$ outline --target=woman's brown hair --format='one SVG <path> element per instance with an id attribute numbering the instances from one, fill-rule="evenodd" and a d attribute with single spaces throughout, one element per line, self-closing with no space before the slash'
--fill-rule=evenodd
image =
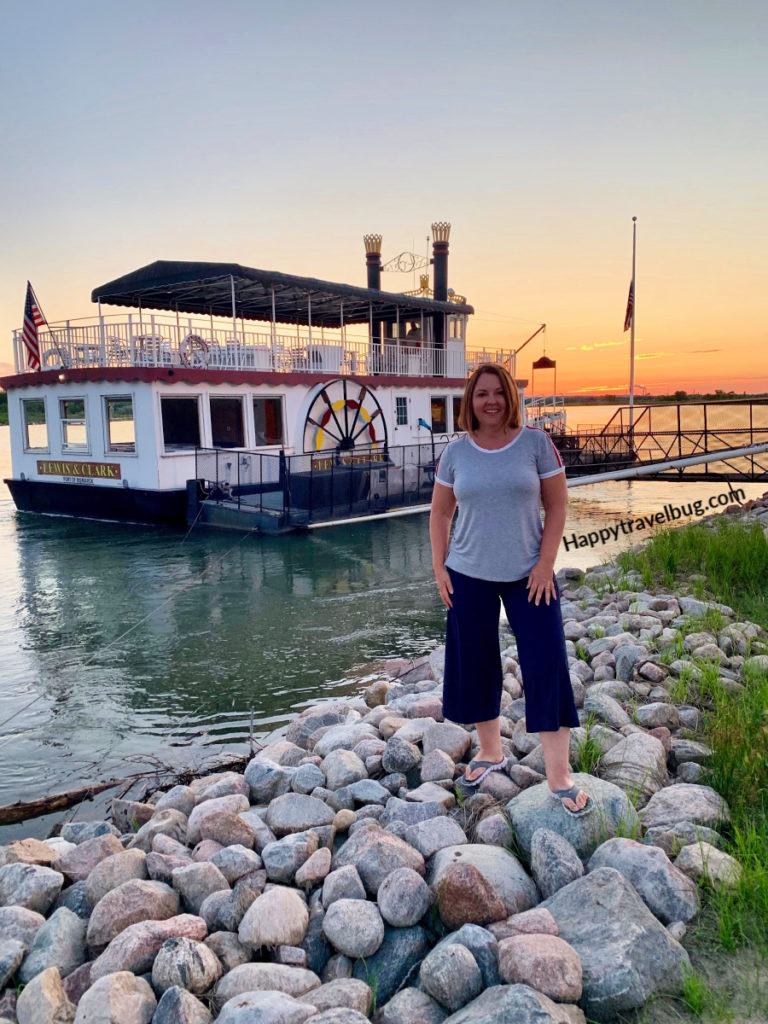
<path id="1" fill-rule="evenodd" d="M 477 430 L 479 424 L 473 410 L 473 399 L 479 376 L 485 373 L 490 373 L 495 375 L 501 383 L 506 404 L 507 417 L 504 427 L 515 428 L 521 425 L 521 414 L 519 394 L 516 386 L 507 370 L 503 367 L 494 363 L 483 363 L 475 368 L 468 380 L 461 401 L 458 426 L 462 429 L 471 433 Z"/>

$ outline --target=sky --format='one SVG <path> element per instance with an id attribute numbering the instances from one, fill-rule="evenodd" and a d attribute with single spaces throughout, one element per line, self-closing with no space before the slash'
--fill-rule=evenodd
<path id="1" fill-rule="evenodd" d="M 766 277 L 768 106 L 768 8 L 763 0 L 649 0 L 641 6 L 621 0 L 474 0 L 390 0 L 385 4 L 348 0 L 217 0 L 135 0 L 130 4 L 88 0 L 3 0 L 0 11 L 0 364 L 12 362 L 11 333 L 21 323 L 26 279 L 32 283 L 49 321 L 93 315 L 91 289 L 157 259 L 221 261 L 365 285 L 363 233 L 382 233 L 384 261 L 403 251 L 423 251 L 432 220 L 452 222 L 448 283 L 476 308 L 468 329 L 468 347 L 516 348 L 543 322 L 548 329 L 518 356 L 518 377 L 544 352 L 557 361 L 557 390 L 570 394 L 628 391 L 630 333 L 622 331 L 632 262 L 632 216 L 637 216 L 636 384 L 654 394 L 677 390 L 768 392 L 768 290 Z M 413 286 L 411 275 L 385 274 L 382 286 L 396 292 Z"/>

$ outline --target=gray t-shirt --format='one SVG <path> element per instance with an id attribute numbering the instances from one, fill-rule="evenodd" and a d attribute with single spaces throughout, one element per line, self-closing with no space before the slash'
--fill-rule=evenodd
<path id="1" fill-rule="evenodd" d="M 438 463 L 436 481 L 453 489 L 457 502 L 457 517 L 445 565 L 456 571 L 473 578 L 495 581 L 512 581 L 525 578 L 538 560 L 543 529 L 540 512 L 540 480 L 565 472 L 560 455 L 546 433 L 534 427 L 524 427 L 506 447 L 495 450 L 482 449 L 467 434 L 447 445 Z"/>

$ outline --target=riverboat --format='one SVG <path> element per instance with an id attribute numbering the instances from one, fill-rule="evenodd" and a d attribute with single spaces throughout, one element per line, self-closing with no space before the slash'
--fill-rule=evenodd
<path id="1" fill-rule="evenodd" d="M 511 367 L 511 350 L 490 351 L 468 348 L 466 338 L 472 305 L 448 288 L 449 223 L 432 224 L 432 251 L 433 287 L 423 274 L 419 290 L 398 293 L 381 290 L 381 235 L 365 235 L 367 286 L 362 287 L 224 263 L 157 261 L 92 290 L 98 316 L 47 325 L 40 314 L 33 369 L 23 327 L 14 332 L 15 374 L 0 381 L 8 393 L 13 472 L 7 484 L 19 510 L 99 519 L 174 524 L 194 522 L 278 532 L 325 518 L 392 510 L 428 500 L 437 457 L 458 430 L 459 404 L 468 373 L 480 362 L 494 361 Z"/>

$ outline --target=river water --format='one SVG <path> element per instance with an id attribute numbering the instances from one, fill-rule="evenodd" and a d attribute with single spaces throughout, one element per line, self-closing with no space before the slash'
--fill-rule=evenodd
<path id="1" fill-rule="evenodd" d="M 297 707 L 319 697 L 356 692 L 356 679 L 382 658 L 420 655 L 441 640 L 445 618 L 432 581 L 427 515 L 422 514 L 271 539 L 205 532 L 83 522 L 17 513 L 4 486 L 0 488 L 0 806 L 147 769 L 155 759 L 180 767 L 223 752 L 246 753 L 252 713 L 255 735 L 263 736 L 287 720 Z M 637 481 L 589 485 L 572 490 L 565 536 L 584 535 L 620 521 L 710 497 L 728 489 L 724 484 Z M 557 564 L 584 568 L 616 554 L 635 539 L 619 532 L 616 541 L 560 553 Z M 46 836 L 56 816 L 0 828 L 0 843 L 21 835 Z M 10 474 L 8 427 L 0 427 L 0 478 Z M 110 792 L 68 814 L 102 817 Z M 568 421 L 598 423 L 599 409 Z M 763 485 L 746 485 L 746 498 L 760 495 Z"/>

